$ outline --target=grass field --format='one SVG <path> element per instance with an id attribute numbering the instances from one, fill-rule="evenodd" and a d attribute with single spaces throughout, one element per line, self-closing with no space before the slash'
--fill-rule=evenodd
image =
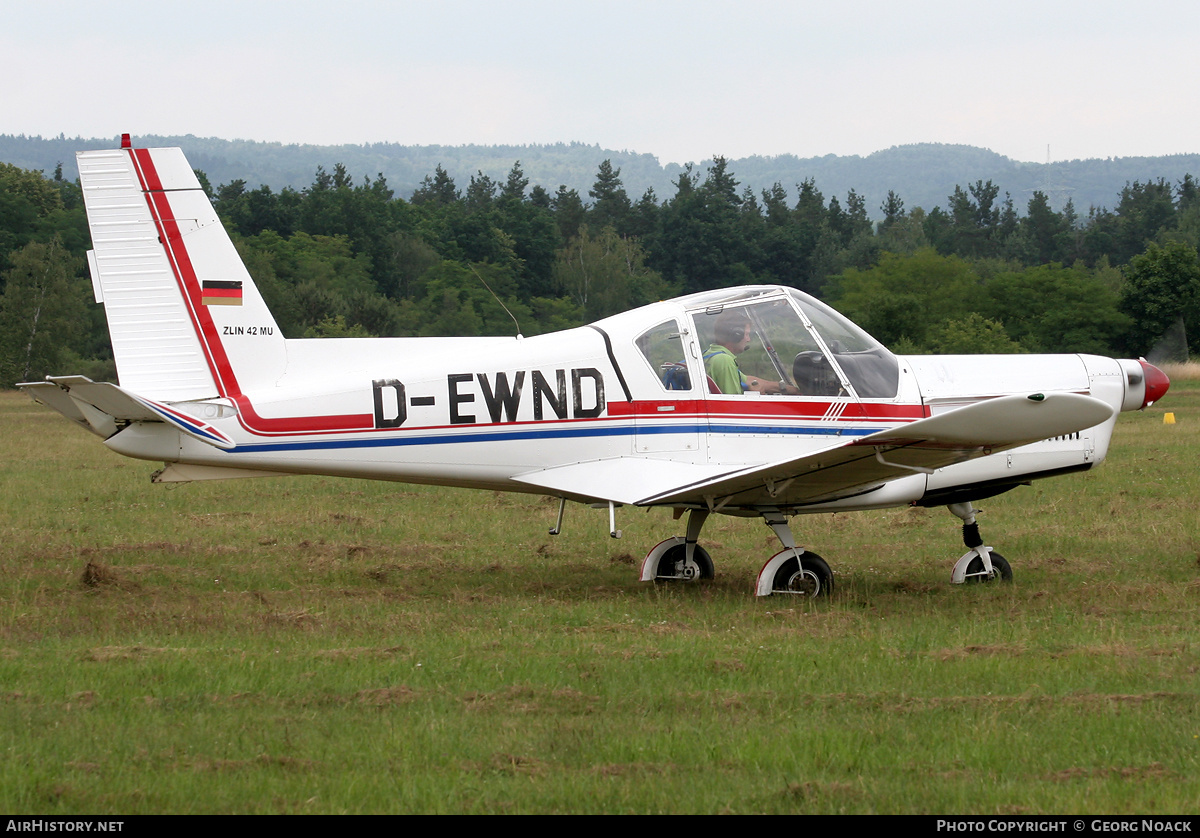
<path id="1" fill-rule="evenodd" d="M 713 518 L 701 538 L 718 565 L 712 583 L 658 588 L 637 582 L 638 563 L 650 545 L 683 531 L 666 511 L 620 511 L 621 540 L 608 539 L 606 513 L 572 505 L 563 536 L 547 537 L 558 505 L 538 497 L 316 478 L 288 478 L 151 486 L 152 464 L 122 459 L 89 435 L 17 393 L 0 393 L 3 504 L 0 532 L 0 812 L 42 814 L 439 812 L 1194 813 L 1200 796 L 1200 471 L 1200 381 L 1179 381 L 1161 405 L 1121 417 L 1107 463 L 1088 474 L 1045 481 L 981 503 L 983 535 L 1014 564 L 1013 585 L 951 586 L 949 570 L 962 550 L 957 519 L 942 510 L 903 509 L 793 519 L 798 541 L 824 555 L 836 571 L 836 596 L 816 603 L 752 596 L 753 577 L 778 544 L 761 521 Z"/>

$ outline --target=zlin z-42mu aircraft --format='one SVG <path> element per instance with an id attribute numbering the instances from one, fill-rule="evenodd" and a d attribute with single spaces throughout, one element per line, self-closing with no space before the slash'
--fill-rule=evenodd
<path id="1" fill-rule="evenodd" d="M 944 506 L 961 519 L 967 551 L 952 569 L 952 582 L 1012 577 L 1009 564 L 980 538 L 973 503 L 1042 477 L 1087 470 L 1104 459 L 1119 411 L 1144 408 L 1167 392 L 1168 377 L 1147 362 L 1082 355 L 896 356 L 836 311 L 791 287 L 754 286 L 702 292 L 628 311 L 584 327 L 533 337 L 315 339 L 285 340 L 180 149 L 133 149 L 126 136 L 121 149 L 77 154 L 93 249 L 88 255 L 95 296 L 105 306 L 120 386 L 71 375 L 20 385 L 34 398 L 103 438 L 107 447 L 130 457 L 165 462 L 154 482 L 294 474 L 317 474 L 543 494 L 560 498 L 557 534 L 567 500 L 608 508 L 611 535 L 617 537 L 615 506 L 667 507 L 687 516 L 685 533 L 652 547 L 641 566 L 641 580 L 693 580 L 713 577 L 713 561 L 697 541 L 706 518 L 715 513 L 763 518 L 783 545 L 757 575 L 756 594 L 828 595 L 834 578 L 823 558 L 797 545 L 787 522 L 797 514 L 875 509 L 905 505 Z"/>

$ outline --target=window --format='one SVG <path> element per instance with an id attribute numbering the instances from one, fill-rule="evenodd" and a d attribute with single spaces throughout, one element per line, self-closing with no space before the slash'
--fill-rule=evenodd
<path id="1" fill-rule="evenodd" d="M 655 326 L 638 337 L 635 342 L 640 352 L 653 371 L 664 389 L 674 391 L 689 391 L 693 389 L 692 377 L 689 373 L 686 357 L 686 348 L 682 339 L 682 333 L 676 321 L 670 320 Z"/>
<path id="2" fill-rule="evenodd" d="M 739 394 L 739 388 L 734 379 L 736 373 L 728 359 L 732 355 L 741 374 L 769 381 L 780 381 L 799 390 L 800 395 L 837 396 L 841 390 L 840 382 L 816 341 L 788 300 L 781 296 L 744 305 L 714 307 L 694 315 L 703 346 L 708 346 L 704 353 L 706 369 L 723 394 Z"/>

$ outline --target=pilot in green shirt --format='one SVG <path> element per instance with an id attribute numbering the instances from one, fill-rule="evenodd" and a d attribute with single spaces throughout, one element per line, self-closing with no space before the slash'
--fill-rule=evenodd
<path id="1" fill-rule="evenodd" d="M 744 310 L 732 309 L 721 313 L 716 319 L 714 342 L 704 355 L 706 371 L 722 394 L 742 394 L 748 390 L 764 393 L 775 393 L 798 394 L 798 389 L 784 381 L 769 381 L 742 373 L 738 365 L 736 356 L 746 351 L 751 343 L 753 335 L 752 325 Z"/>
<path id="2" fill-rule="evenodd" d="M 724 345 L 714 344 L 705 353 L 705 363 L 708 374 L 722 394 L 742 394 L 748 387 L 747 379 L 738 366 L 736 358 L 732 351 Z"/>

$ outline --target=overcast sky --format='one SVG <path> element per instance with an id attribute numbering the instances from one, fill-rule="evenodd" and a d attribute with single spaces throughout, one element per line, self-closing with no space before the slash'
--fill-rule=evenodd
<path id="1" fill-rule="evenodd" d="M 656 155 L 662 163 L 755 155 L 863 155 L 895 145 L 929 142 L 974 144 L 1025 162 L 1098 157 L 1200 152 L 1199 59 L 1200 3 L 1195 0 L 947 0 L 694 0 L 506 0 L 289 1 L 0 0 L 0 133 L 107 137 L 119 134 L 180 134 L 302 143 L 503 144 L 578 142 Z"/>

